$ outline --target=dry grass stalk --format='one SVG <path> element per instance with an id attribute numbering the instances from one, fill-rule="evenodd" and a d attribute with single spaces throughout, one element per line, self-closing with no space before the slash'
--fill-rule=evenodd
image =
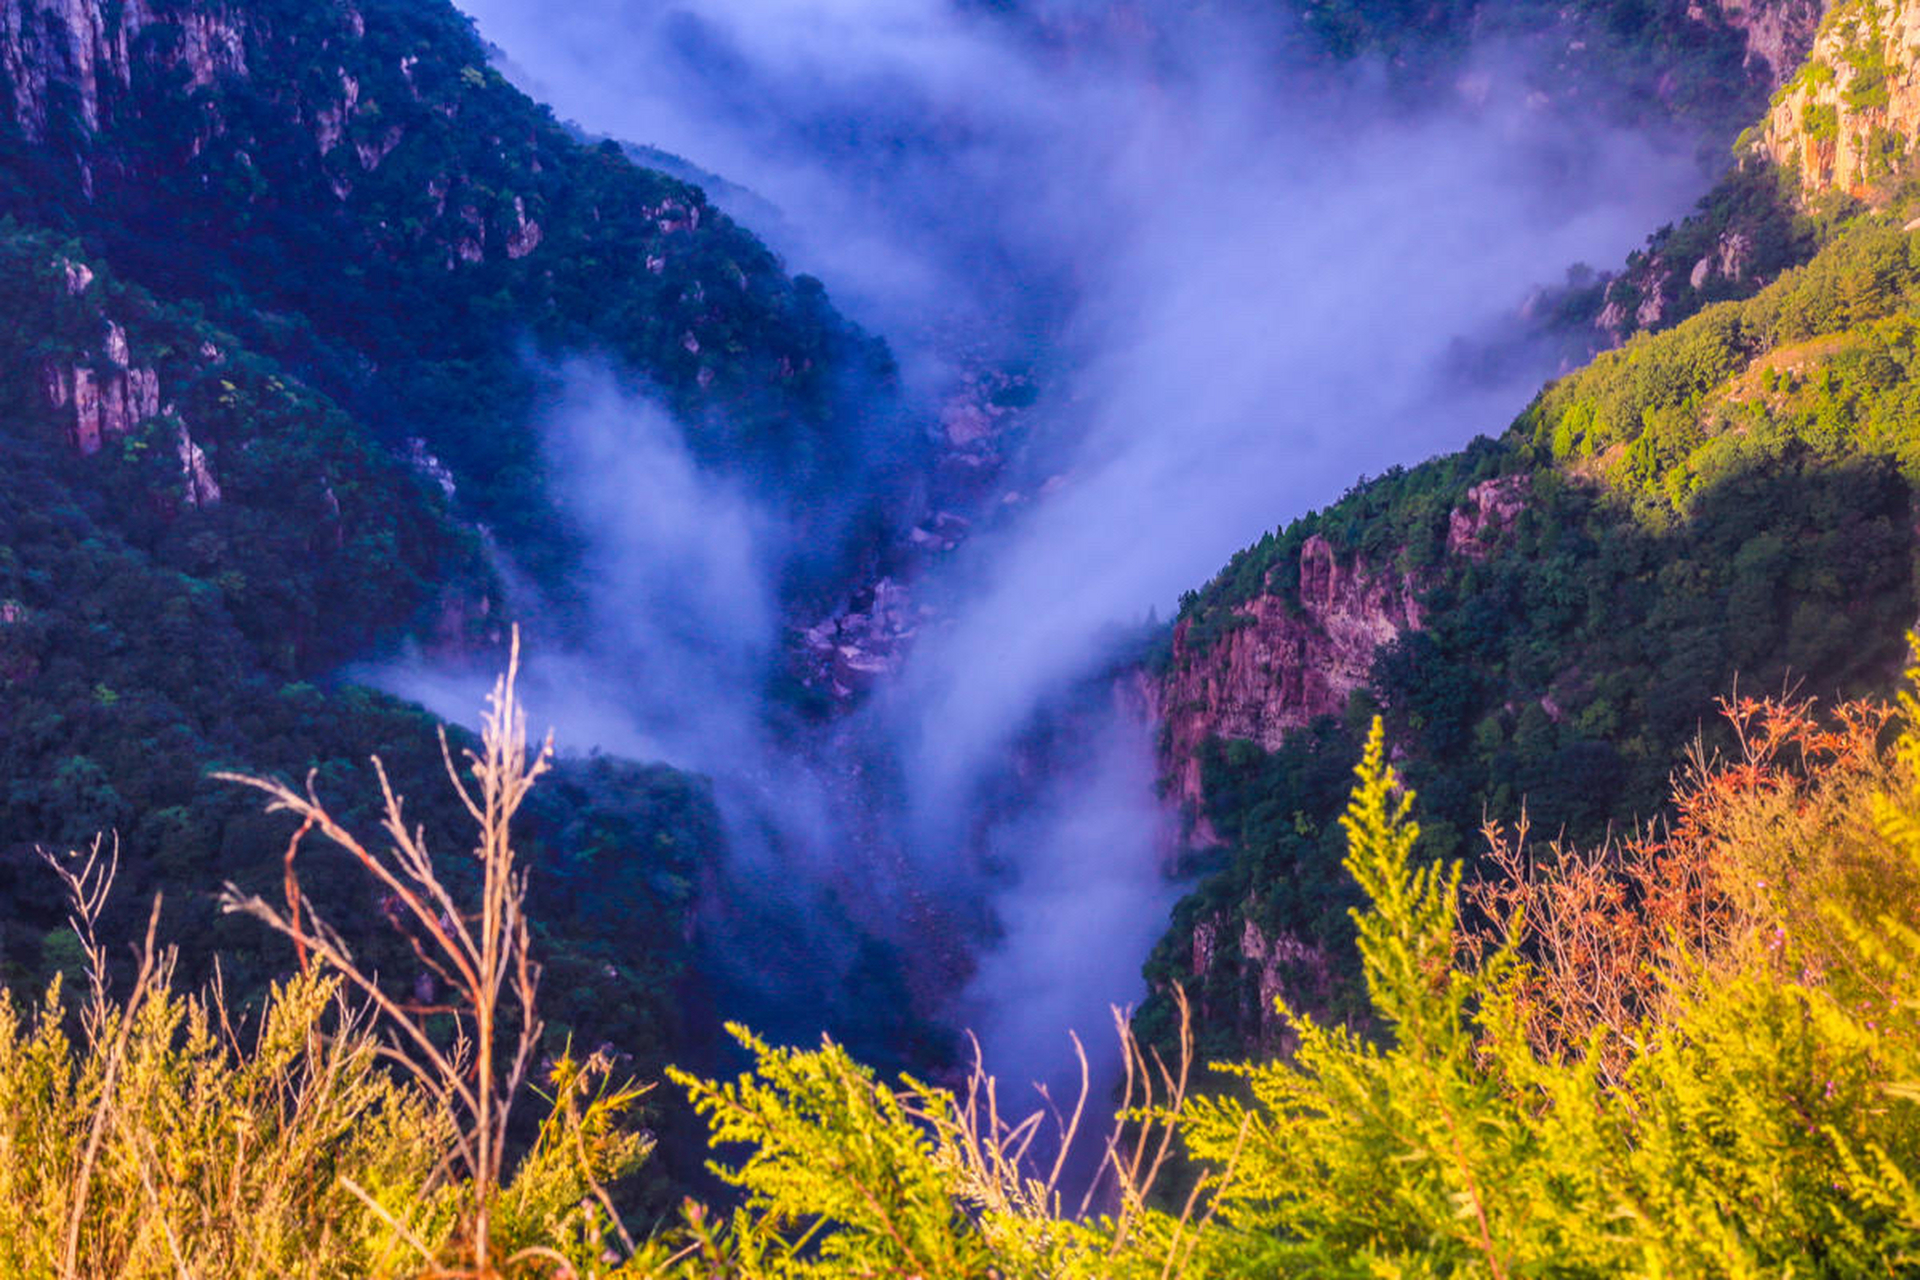
<path id="1" fill-rule="evenodd" d="M 112 1034 L 101 1079 L 99 1100 L 92 1113 L 86 1143 L 72 1178 L 60 1274 L 66 1280 L 78 1278 L 82 1235 L 100 1151 L 111 1130 L 121 1123 L 114 1093 L 127 1056 L 127 1047 L 145 998 L 154 988 L 166 988 L 174 960 L 171 950 L 156 955 L 155 938 L 162 900 L 157 894 L 151 908 L 134 985 L 123 1010 L 116 1011 L 109 996 L 107 958 L 97 933 L 98 921 L 118 872 L 119 855 L 117 837 L 103 860 L 103 839 L 97 835 L 77 870 L 44 848 L 40 855 L 61 880 L 69 899 L 69 924 L 80 941 L 89 982 L 89 998 L 82 1012 L 83 1026 L 90 1042 Z"/>
<path id="2" fill-rule="evenodd" d="M 1126 1010 L 1112 1011 L 1123 1053 L 1124 1073 L 1114 1122 L 1104 1138 L 1099 1166 L 1076 1205 L 1071 1210 L 1062 1187 L 1093 1089 L 1087 1056 L 1078 1036 L 1071 1036 L 1079 1072 L 1078 1090 L 1070 1108 L 1064 1112 L 1044 1086 L 1039 1087 L 1044 1106 L 1016 1121 L 1003 1115 L 997 1079 L 986 1071 L 978 1042 L 974 1041 L 974 1065 L 952 1109 L 916 1107 L 913 1114 L 933 1128 L 959 1165 L 963 1197 L 988 1217 L 1038 1236 L 1088 1219 L 1102 1203 L 1112 1207 L 1100 1239 L 1100 1251 L 1111 1260 L 1128 1259 L 1127 1274 L 1134 1274 L 1145 1223 L 1167 1231 L 1169 1219 L 1153 1211 L 1157 1191 L 1173 1160 L 1178 1123 L 1188 1098 L 1194 1062 L 1190 1007 L 1183 988 L 1172 988 L 1180 1016 L 1179 1057 L 1173 1066 L 1138 1040 Z M 1185 1275 L 1202 1229 L 1213 1218 L 1213 1204 L 1200 1212 L 1208 1191 L 1232 1179 L 1234 1161 L 1218 1175 L 1195 1181 L 1158 1257 L 1163 1278 Z M 1055 1143 L 1050 1161 L 1036 1162 L 1033 1152 L 1050 1119 Z"/>
<path id="3" fill-rule="evenodd" d="M 518 866 L 511 838 L 512 821 L 535 781 L 551 767 L 552 737 L 529 752 L 525 714 L 516 694 L 520 652 L 516 628 L 508 668 L 489 694 L 478 752 L 464 752 L 473 783 L 465 781 L 442 732 L 442 754 L 450 778 L 478 830 L 474 853 L 481 879 L 479 901 L 471 910 L 461 906 L 436 868 L 422 827 L 410 825 L 377 756 L 373 761 L 382 791 L 387 848 L 378 853 L 345 828 L 316 796 L 311 775 L 303 792 L 276 780 L 237 774 L 218 775 L 269 795 L 269 812 L 286 812 L 301 820 L 285 858 L 286 910 L 228 885 L 222 898 L 224 910 L 252 915 L 292 939 L 305 966 L 310 956 L 342 976 L 379 1010 L 389 1035 L 387 1049 L 455 1119 L 456 1153 L 470 1189 L 466 1231 L 474 1274 L 493 1275 L 489 1220 L 503 1180 L 510 1111 L 528 1070 L 543 1027 L 535 1009 L 540 967 L 533 962 L 525 910 L 526 871 Z M 452 1003 L 426 1004 L 396 999 L 355 959 L 337 929 L 320 919 L 300 889 L 294 862 L 306 837 L 316 832 L 343 851 L 400 903 L 413 930 L 405 933 L 418 960 L 456 995 Z M 430 1034 L 428 1018 L 451 1015 L 458 1031 L 450 1046 Z"/>

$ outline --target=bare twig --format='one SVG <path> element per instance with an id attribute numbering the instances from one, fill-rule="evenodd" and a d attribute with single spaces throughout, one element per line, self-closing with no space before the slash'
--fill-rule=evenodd
<path id="1" fill-rule="evenodd" d="M 380 759 L 373 760 L 382 798 L 386 851 L 376 853 L 342 825 L 319 800 L 310 774 L 304 793 L 276 780 L 236 774 L 217 775 L 267 794 L 269 812 L 287 812 L 301 821 L 284 855 L 286 911 L 227 885 L 222 907 L 257 918 L 292 939 L 304 969 L 310 956 L 333 969 L 367 997 L 383 1018 L 389 1034 L 385 1054 L 402 1064 L 455 1119 L 457 1154 L 472 1187 L 467 1224 L 476 1272 L 490 1275 L 490 1225 L 493 1202 L 503 1180 L 511 1107 L 529 1068 L 543 1028 L 535 1010 L 540 970 L 531 955 L 531 931 L 524 909 L 527 875 L 518 865 L 511 837 L 512 822 L 535 781 L 551 767 L 551 737 L 530 753 L 524 712 L 516 693 L 520 654 L 516 628 L 507 670 L 488 697 L 479 750 L 463 752 L 469 783 L 442 733 L 442 758 L 461 802 L 478 826 L 474 853 L 481 879 L 477 908 L 462 907 L 434 863 L 423 828 L 411 823 Z M 454 1001 L 401 1001 L 387 993 L 301 893 L 294 863 L 304 839 L 315 832 L 344 852 L 380 885 L 411 927 L 401 930 L 418 960 L 453 991 Z M 428 1031 L 425 1018 L 450 1013 L 456 1020 L 456 1042 L 448 1049 Z"/>

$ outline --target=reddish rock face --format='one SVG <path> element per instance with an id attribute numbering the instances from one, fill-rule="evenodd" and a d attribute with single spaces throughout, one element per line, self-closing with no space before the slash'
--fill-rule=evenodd
<path id="1" fill-rule="evenodd" d="M 1176 627 L 1171 670 L 1159 682 L 1143 681 L 1145 698 L 1164 728 L 1162 770 L 1171 798 L 1199 818 L 1187 841 L 1200 845 L 1221 843 L 1205 817 L 1199 750 L 1209 738 L 1249 740 L 1270 751 L 1278 748 L 1287 732 L 1305 727 L 1322 714 L 1341 715 L 1351 694 L 1366 684 L 1381 647 L 1423 625 L 1418 597 L 1433 581 L 1348 558 L 1344 563 L 1324 537 L 1315 534 L 1300 549 L 1298 604 L 1269 591 L 1234 610 L 1242 625 L 1220 634 L 1202 649 L 1193 642 L 1189 620 Z M 1334 961 L 1321 947 L 1283 930 L 1269 934 L 1258 922 L 1258 901 L 1251 898 L 1194 921 L 1187 964 L 1195 979 L 1225 976 L 1232 981 L 1200 984 L 1202 990 L 1223 988 L 1240 993 L 1225 1007 L 1203 1005 L 1197 1012 L 1212 1024 L 1231 1026 L 1251 1051 L 1272 1054 L 1292 1051 L 1290 1026 L 1277 1012 L 1276 999 L 1293 1008 L 1322 1009 L 1332 997 Z M 1513 474 L 1472 485 L 1448 519 L 1447 554 L 1457 561 L 1481 562 L 1506 539 L 1529 498 L 1531 477 Z M 1543 701 L 1551 716 L 1559 707 Z"/>
<path id="2" fill-rule="evenodd" d="M 1799 75 L 1776 100 L 1765 122 L 1762 147 L 1776 163 L 1797 170 L 1803 192 L 1812 197 L 1836 189 L 1864 199 L 1872 195 L 1875 182 L 1887 179 L 1913 152 L 1920 128 L 1920 20 L 1920 7 L 1905 0 L 1875 0 L 1840 12 L 1812 44 L 1810 63 L 1823 73 Z M 1884 63 L 1880 93 L 1856 96 L 1857 83 L 1865 73 L 1860 55 L 1864 49 Z"/>
<path id="3" fill-rule="evenodd" d="M 1451 513 L 1447 543 L 1447 553 L 1479 561 L 1484 559 L 1498 537 L 1510 528 L 1524 506 L 1530 481 L 1526 475 L 1513 475 L 1482 482 L 1469 489 L 1466 503 Z"/>
<path id="4" fill-rule="evenodd" d="M 1262 595 L 1235 611 L 1249 623 L 1223 635 L 1204 653 L 1196 653 L 1189 644 L 1189 624 L 1183 621 L 1175 631 L 1172 671 L 1162 686 L 1160 710 L 1168 731 L 1168 764 L 1178 798 L 1196 806 L 1202 799 L 1198 749 L 1210 737 L 1251 740 L 1268 750 L 1276 749 L 1287 731 L 1304 727 L 1320 715 L 1341 713 L 1349 695 L 1366 681 L 1378 650 L 1398 635 L 1421 626 L 1416 585 L 1409 576 L 1375 571 L 1355 560 L 1342 565 L 1329 543 L 1316 534 L 1302 547 L 1298 608 L 1274 595 Z"/>
<path id="5" fill-rule="evenodd" d="M 1204 812 L 1199 748 L 1211 737 L 1252 741 L 1268 751 L 1279 748 L 1286 732 L 1303 728 L 1320 716 L 1343 714 L 1349 696 L 1367 682 L 1377 653 L 1396 638 L 1423 625 L 1418 597 L 1432 582 L 1349 558 L 1344 564 L 1325 538 L 1315 534 L 1301 547 L 1297 605 L 1272 592 L 1257 597 L 1234 610 L 1243 624 L 1218 636 L 1202 650 L 1193 643 L 1188 620 L 1176 627 L 1170 672 L 1149 692 L 1152 709 L 1165 728 L 1162 768 L 1171 795 L 1192 812 Z M 1449 517 L 1447 555 L 1478 563 L 1506 538 L 1528 501 L 1531 477 L 1515 474 L 1476 483 Z M 1217 841 L 1203 817 L 1192 838 L 1203 844 Z"/>
<path id="6" fill-rule="evenodd" d="M 49 361 L 43 368 L 43 391 L 49 405 L 56 410 L 72 409 L 71 443 L 83 454 L 95 454 L 108 441 L 124 436 L 142 422 L 161 413 L 159 376 L 153 368 L 134 366 L 124 328 L 110 320 L 106 322 L 103 362 L 67 365 Z M 69 279 L 74 268 L 68 265 Z"/>

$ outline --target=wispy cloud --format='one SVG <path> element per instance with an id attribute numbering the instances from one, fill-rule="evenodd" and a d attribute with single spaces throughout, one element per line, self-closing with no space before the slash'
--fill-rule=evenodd
<path id="1" fill-rule="evenodd" d="M 757 846 L 784 851 L 796 900 L 875 884 L 873 927 L 910 942 L 914 885 L 992 905 L 1001 926 L 960 1006 L 993 1034 L 1014 1072 L 1043 1072 L 1040 1024 L 1086 1025 L 1105 1003 L 1138 994 L 1137 965 L 1170 897 L 1157 872 L 1148 735 L 1115 719 L 1094 676 L 1111 658 L 1113 628 L 1171 604 L 1264 530 L 1337 496 L 1358 474 L 1416 461 L 1502 427 L 1548 368 L 1520 353 L 1504 381 L 1469 383 L 1451 374 L 1453 345 L 1509 318 L 1529 288 L 1577 260 L 1612 262 L 1702 186 L 1688 146 L 1602 129 L 1529 100 L 1515 53 L 1480 49 L 1462 81 L 1414 103 L 1382 92 L 1378 71 L 1358 64 L 1341 80 L 1301 74 L 1282 36 L 1230 6 L 956 5 L 930 0 L 584 0 L 557 7 L 517 0 L 465 0 L 525 85 L 586 127 L 678 153 L 777 204 L 776 247 L 901 349 L 922 393 L 938 392 L 955 346 L 1036 360 L 1048 371 L 1027 444 L 973 541 L 915 587 L 944 620 L 921 635 L 905 670 L 830 741 L 768 730 L 761 699 L 781 639 L 775 603 L 790 522 L 773 499 L 695 468 L 646 394 L 580 365 L 549 422 L 560 488 L 595 548 L 594 640 L 550 680 L 574 741 L 652 755 L 729 778 L 760 829 L 794 830 Z M 1003 784 L 1021 739 L 1042 720 L 1088 739 L 1012 789 Z"/>

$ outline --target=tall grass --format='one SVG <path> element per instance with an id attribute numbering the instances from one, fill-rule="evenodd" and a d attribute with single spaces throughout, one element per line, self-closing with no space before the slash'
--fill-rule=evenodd
<path id="1" fill-rule="evenodd" d="M 95 929 L 117 865 L 111 845 L 50 861 L 66 887 L 89 981 L 76 1013 L 57 981 L 30 1010 L 0 992 L 0 1275 L 80 1277 L 593 1276 L 633 1251 L 604 1185 L 645 1158 L 647 1143 L 615 1123 L 640 1090 L 610 1084 L 605 1061 L 563 1055 L 539 1065 L 538 979 L 510 827 L 523 799 L 551 761 L 550 743 L 530 751 L 517 693 L 518 636 L 510 666 L 489 697 L 479 751 L 446 756 L 448 774 L 473 820 L 477 900 L 461 902 L 378 767 L 385 804 L 384 847 L 362 842 L 314 794 L 268 779 L 232 774 L 299 822 L 286 853 L 284 909 L 226 887 L 224 907 L 256 917 L 293 940 L 299 967 L 248 1020 L 232 1008 L 220 986 L 187 994 L 174 989 L 174 952 L 157 944 L 162 905 L 155 899 L 131 989 L 111 991 L 107 948 Z M 304 843 L 319 836 L 405 907 L 414 954 L 453 994 L 432 1006 L 401 999 L 356 960 L 342 936 L 300 891 L 297 862 Z M 513 1103 L 538 1073 L 550 1111 L 516 1159 L 508 1142 Z"/>
<path id="2" fill-rule="evenodd" d="M 1197 1088 L 1192 1062 L 1160 1063 L 1126 1036 L 1127 1093 L 1103 1152 L 1104 1185 L 1086 1200 L 1066 1195 L 1060 1158 L 1040 1158 L 1042 1118 L 1012 1119 L 984 1071 L 959 1091 L 879 1077 L 830 1040 L 811 1050 L 772 1046 L 736 1028 L 753 1065 L 731 1081 L 671 1073 L 709 1125 L 736 1205 L 724 1214 L 689 1201 L 679 1220 L 636 1242 L 619 1225 L 605 1185 L 646 1155 L 618 1120 L 638 1091 L 609 1084 L 602 1062 L 539 1059 L 538 981 L 509 826 L 550 756 L 528 748 L 511 665 L 490 698 L 480 749 L 447 766 L 476 826 L 470 878 L 445 875 L 389 788 L 379 848 L 346 831 L 311 790 L 247 778 L 298 825 L 287 851 L 284 906 L 228 891 L 227 904 L 285 933 L 301 963 L 242 1032 L 219 989 L 179 994 L 156 900 L 128 991 L 113 992 L 97 924 L 115 869 L 111 845 L 56 860 L 90 977 L 72 1010 L 58 982 L 27 1010 L 0 993 L 0 1275 L 79 1277 L 403 1276 L 687 1280 L 1428 1276 L 1877 1276 L 1914 1274 L 1920 1252 L 1920 699 L 1817 716 L 1806 706 L 1743 704 L 1730 709 L 1744 749 L 1731 761 L 1698 760 L 1678 786 L 1671 823 L 1601 851 L 1529 851 L 1502 835 L 1492 883 L 1465 886 L 1461 867 L 1420 863 L 1414 810 L 1375 725 L 1347 815 L 1348 867 L 1369 900 L 1355 921 L 1373 1013 L 1369 1035 L 1290 1014 L 1298 1050 L 1285 1060 L 1220 1064 L 1226 1089 Z M 403 905 L 415 956 L 456 994 L 444 1005 L 393 996 L 301 894 L 299 865 L 316 836 Z M 507 1130 L 517 1095 L 538 1079 L 549 1099 L 538 1133 L 517 1150 Z M 1088 1123 L 1085 1086 L 1052 1120 L 1070 1139 Z"/>

